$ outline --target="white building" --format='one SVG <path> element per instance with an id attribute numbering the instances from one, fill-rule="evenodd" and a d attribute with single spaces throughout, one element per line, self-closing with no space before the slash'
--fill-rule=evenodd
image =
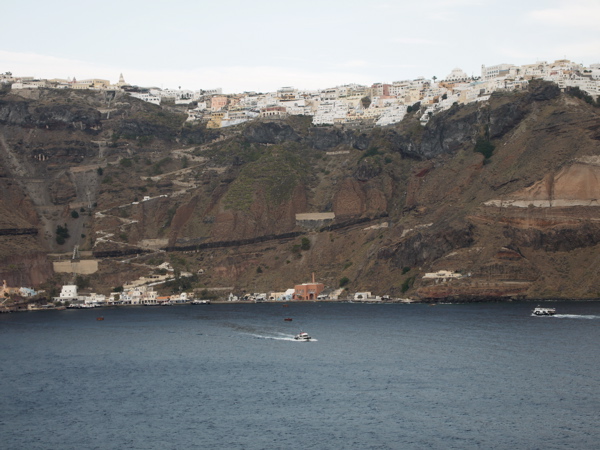
<path id="1" fill-rule="evenodd" d="M 221 95 L 222 93 L 222 88 L 215 88 L 211 89 L 201 90 L 202 94 L 208 96 L 217 95 Z"/>
<path id="2" fill-rule="evenodd" d="M 353 300 L 356 301 L 381 301 L 381 297 L 379 296 L 375 296 L 370 292 L 356 292 L 354 295 Z"/>
<path id="3" fill-rule="evenodd" d="M 59 297 L 54 298 L 54 300 L 63 302 L 68 301 L 74 301 L 78 300 L 78 292 L 77 285 L 63 285 Z"/>
<path id="4" fill-rule="evenodd" d="M 129 93 L 129 95 L 135 98 L 137 98 L 146 102 L 152 103 L 158 105 L 160 105 L 161 101 L 161 97 L 154 95 L 150 93 L 143 93 L 131 92 L 133 93 Z"/>
<path id="5" fill-rule="evenodd" d="M 182 292 L 179 294 L 175 294 L 170 296 L 170 301 L 176 303 L 184 303 L 191 299 L 191 297 L 186 292 Z"/>
<path id="6" fill-rule="evenodd" d="M 19 82 L 12 83 L 11 88 L 14 89 L 32 89 L 45 88 L 49 87 L 48 80 L 28 79 L 23 79 Z"/>
<path id="7" fill-rule="evenodd" d="M 338 120 L 345 120 L 348 113 L 348 104 L 343 101 L 324 101 L 319 106 L 313 118 L 313 124 L 316 125 L 329 124 L 329 125 L 333 124 Z"/>
<path id="8" fill-rule="evenodd" d="M 470 79 L 466 73 L 459 68 L 454 68 L 451 72 L 445 79 L 444 81 L 453 83 L 456 82 L 468 82 Z"/>
<path id="9" fill-rule="evenodd" d="M 305 99 L 290 99 L 286 100 L 281 100 L 278 102 L 279 106 L 284 107 L 288 115 L 304 115 L 311 114 L 310 108 L 307 108 L 307 103 Z"/>
<path id="10" fill-rule="evenodd" d="M 83 303 L 87 305 L 102 305 L 106 303 L 106 296 L 102 294 L 92 293 L 88 296 L 81 296 L 80 295 L 79 300 L 83 300 Z"/>
<path id="11" fill-rule="evenodd" d="M 445 270 L 440 270 L 433 273 L 426 273 L 422 278 L 424 279 L 435 280 L 436 283 L 449 281 L 450 280 L 463 278 L 462 274 L 451 271 Z"/>
<path id="12" fill-rule="evenodd" d="M 378 126 L 384 126 L 393 124 L 401 122 L 404 118 L 407 112 L 407 105 L 400 105 L 398 106 L 391 106 L 383 109 L 383 112 L 378 119 L 375 124 Z"/>
<path id="13" fill-rule="evenodd" d="M 502 63 L 504 64 L 500 64 L 492 66 L 488 66 L 482 65 L 481 76 L 482 80 L 486 80 L 507 75 L 510 71 L 511 68 L 516 67 L 511 64 Z"/>
<path id="14" fill-rule="evenodd" d="M 133 287 L 124 289 L 120 296 L 121 301 L 123 304 L 138 305 L 156 305 L 157 303 L 158 293 L 150 287 L 146 286 L 137 286 Z M 114 301 L 114 293 L 111 293 L 111 298 L 108 299 Z"/>

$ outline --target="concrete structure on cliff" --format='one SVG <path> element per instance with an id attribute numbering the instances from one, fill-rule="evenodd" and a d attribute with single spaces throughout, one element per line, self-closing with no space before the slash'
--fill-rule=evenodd
<path id="1" fill-rule="evenodd" d="M 426 273 L 422 278 L 425 280 L 433 280 L 437 283 L 441 282 L 443 283 L 455 279 L 459 279 L 463 277 L 463 275 L 459 273 L 447 270 L 441 270 L 431 273 Z"/>
<path id="2" fill-rule="evenodd" d="M 326 212 L 324 213 L 299 213 L 295 215 L 296 224 L 305 228 L 313 229 L 317 229 L 330 224 L 334 221 L 335 217 L 335 212 Z"/>

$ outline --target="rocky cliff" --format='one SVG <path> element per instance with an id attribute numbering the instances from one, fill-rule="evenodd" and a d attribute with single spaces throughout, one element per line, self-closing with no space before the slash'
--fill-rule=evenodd
<path id="1" fill-rule="evenodd" d="M 349 289 L 424 299 L 591 298 L 600 297 L 597 249 L 600 241 L 600 133 L 599 110 L 547 83 L 532 83 L 528 91 L 494 94 L 489 102 L 454 107 L 432 118 L 425 128 L 418 123 L 419 112 L 409 114 L 401 124 L 383 128 L 312 127 L 309 118 L 294 117 L 279 122 L 258 121 L 228 129 L 208 131 L 201 125 L 185 125 L 182 112 L 143 103 L 120 94 L 43 91 L 20 96 L 13 93 L 0 97 L 0 181 L 6 194 L 0 201 L 4 230 L 37 230 L 37 234 L 0 234 L 0 252 L 6 256 L 20 247 L 23 260 L 40 261 L 40 254 L 70 253 L 75 245 L 101 259 L 99 272 L 88 278 L 98 289 L 126 281 L 127 274 L 153 273 L 157 264 L 167 259 L 179 269 L 201 274 L 193 280 L 196 288 L 231 287 L 236 290 L 280 290 L 308 279 L 312 271 L 332 289 L 344 278 Z M 53 275 L 37 263 L 28 267 L 15 260 L 0 266 L 1 275 L 38 283 Z M 304 213 L 328 213 L 328 223 L 320 228 L 306 227 L 295 216 Z M 450 279 L 423 276 L 441 270 L 461 274 Z M 59 228 L 69 230 L 60 239 Z"/>

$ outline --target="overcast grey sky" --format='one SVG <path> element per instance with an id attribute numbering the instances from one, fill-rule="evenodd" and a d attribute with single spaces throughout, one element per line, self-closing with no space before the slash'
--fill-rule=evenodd
<path id="1" fill-rule="evenodd" d="M 479 75 L 482 66 L 504 63 L 522 64 L 566 58 L 584 64 L 600 63 L 600 0 L 432 0 L 428 1 L 380 0 L 304 0 L 300 2 L 263 0 L 170 1 L 110 0 L 89 3 L 58 0 L 30 0 L 26 2 L 6 2 L 2 7 L 2 25 L 0 29 L 0 72 L 10 71 L 16 75 L 50 78 L 102 78 L 117 82 L 120 72 L 130 84 L 168 88 L 205 89 L 221 87 L 225 93 L 249 91 L 267 92 L 286 85 L 302 89 L 315 89 L 350 83 L 368 84 L 415 78 L 419 76 L 444 78 L 457 66 L 468 74 Z"/>

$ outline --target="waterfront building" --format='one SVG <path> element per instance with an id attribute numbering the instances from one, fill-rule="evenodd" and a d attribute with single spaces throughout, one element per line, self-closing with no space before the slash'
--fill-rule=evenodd
<path id="1" fill-rule="evenodd" d="M 78 301 L 78 292 L 77 285 L 63 285 L 59 296 L 54 298 L 55 301 L 65 302 L 68 301 Z"/>
<path id="2" fill-rule="evenodd" d="M 382 300 L 380 296 L 378 296 L 372 295 L 372 292 L 365 291 L 367 292 L 356 292 L 354 295 L 353 300 L 356 301 L 366 301 L 370 302 L 375 301 L 380 301 Z"/>
<path id="3" fill-rule="evenodd" d="M 319 283 L 315 282 L 314 272 L 312 278 L 312 282 L 308 283 L 304 283 L 299 285 L 295 285 L 294 289 L 294 293 L 292 297 L 293 300 L 316 300 L 319 295 L 324 289 L 323 283 Z"/>

